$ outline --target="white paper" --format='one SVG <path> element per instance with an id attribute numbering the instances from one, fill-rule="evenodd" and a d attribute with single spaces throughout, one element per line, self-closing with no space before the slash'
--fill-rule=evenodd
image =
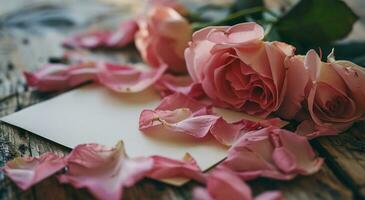
<path id="1" fill-rule="evenodd" d="M 138 129 L 138 125 L 140 112 L 144 109 L 154 109 L 158 104 L 161 98 L 152 89 L 136 94 L 118 94 L 96 85 L 90 85 L 65 93 L 54 98 L 29 107 L 5 117 L 1 120 L 36 134 L 67 147 L 72 148 L 79 144 L 88 143 L 97 143 L 109 146 L 114 146 L 119 140 L 123 140 L 126 148 L 127 155 L 131 157 L 159 155 L 181 160 L 186 152 L 190 153 L 196 160 L 202 170 L 206 170 L 220 161 L 226 156 L 226 148 L 218 143 L 214 139 L 206 140 L 198 140 L 186 135 L 168 134 L 150 135 L 142 133 Z M 172 182 L 172 184 L 179 185 L 179 183 Z"/>

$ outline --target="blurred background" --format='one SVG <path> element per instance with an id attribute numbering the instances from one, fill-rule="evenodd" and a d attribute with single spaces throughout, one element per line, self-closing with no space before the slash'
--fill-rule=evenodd
<path id="1" fill-rule="evenodd" d="M 179 0 L 188 9 L 187 17 L 195 30 L 210 25 L 230 25 L 247 21 L 254 21 L 260 23 L 266 30 L 266 40 L 272 41 L 277 40 L 287 42 L 297 47 L 297 54 L 304 54 L 310 49 L 322 50 L 324 59 L 334 47 L 336 59 L 347 59 L 365 67 L 365 0 L 359 0 L 226 0 Z M 76 33 L 108 29 L 114 30 L 121 21 L 144 13 L 148 0 L 10 0 L 0 0 L 0 99 L 9 95 L 26 90 L 25 82 L 21 72 L 25 70 L 34 70 L 46 63 L 61 60 L 65 52 L 61 44 L 66 37 Z M 137 60 L 139 59 L 133 47 L 116 51 L 94 51 L 92 56 L 99 56 L 114 61 Z"/>

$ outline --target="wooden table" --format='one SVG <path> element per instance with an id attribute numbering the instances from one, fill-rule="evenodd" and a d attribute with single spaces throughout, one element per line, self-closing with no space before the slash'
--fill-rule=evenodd
<path id="1" fill-rule="evenodd" d="M 11 1 L 5 0 L 0 0 L 0 117 L 22 109 L 36 103 L 52 97 L 58 94 L 44 94 L 33 91 L 26 87 L 24 79 L 21 75 L 22 70 L 33 70 L 45 63 L 58 61 L 64 52 L 59 43 L 70 33 L 100 27 L 112 27 L 132 10 L 139 8 L 129 3 L 129 7 L 108 6 L 97 0 L 89 0 L 83 4 L 75 0 L 38 0 L 26 9 L 21 9 L 30 1 L 22 0 Z M 267 190 L 277 189 L 283 191 L 286 199 L 363 199 L 365 195 L 365 137 L 364 133 L 365 124 L 358 123 L 346 133 L 336 136 L 319 138 L 311 141 L 311 143 L 320 156 L 324 157 L 326 162 L 319 172 L 311 176 L 299 176 L 290 182 L 271 180 L 262 178 L 249 182 L 255 194 Z M 70 150 L 57 144 L 28 132 L 0 122 L 0 166 L 17 156 L 37 156 L 45 152 L 51 151 L 61 155 L 67 154 Z M 57 182 L 55 177 L 48 178 L 37 185 L 26 191 L 22 191 L 0 172 L 0 199 L 90 199 L 94 198 L 85 190 L 77 190 L 68 185 L 62 185 Z M 193 182 L 179 188 L 170 186 L 148 179 L 142 181 L 135 186 L 127 189 L 124 195 L 124 199 L 191 199 L 191 190 L 198 184 Z M 135 50 L 127 47 L 127 50 L 113 51 L 97 51 L 96 54 L 115 61 L 138 60 Z M 127 0 L 120 0 L 127 4 Z"/>

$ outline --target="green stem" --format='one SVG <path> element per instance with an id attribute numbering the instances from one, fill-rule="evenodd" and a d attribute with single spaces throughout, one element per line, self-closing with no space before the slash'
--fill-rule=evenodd
<path id="1" fill-rule="evenodd" d="M 194 31 L 196 31 L 205 27 L 212 26 L 225 25 L 231 21 L 237 20 L 244 16 L 250 15 L 256 13 L 264 11 L 266 9 L 263 7 L 251 7 L 253 8 L 244 9 L 237 12 L 233 13 L 226 18 L 222 20 L 213 22 L 205 23 L 196 23 L 192 25 Z"/>

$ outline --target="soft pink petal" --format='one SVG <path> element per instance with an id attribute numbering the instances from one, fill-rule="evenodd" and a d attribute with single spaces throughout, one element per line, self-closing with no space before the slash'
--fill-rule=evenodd
<path id="1" fill-rule="evenodd" d="M 252 43 L 254 43 L 262 40 L 264 35 L 264 31 L 262 27 L 256 23 L 250 22 L 246 22 L 248 23 L 241 23 L 230 27 L 225 30 L 221 30 L 217 29 L 215 31 L 211 31 L 207 37 L 208 40 L 217 44 L 221 44 L 242 45 Z"/>
<path id="2" fill-rule="evenodd" d="M 135 183 L 145 177 L 149 170 L 151 170 L 153 166 L 153 160 L 149 158 L 138 158 L 128 159 L 124 151 L 123 145 L 121 142 L 114 148 L 110 148 L 96 144 L 86 144 L 77 146 L 67 157 L 67 163 L 68 169 L 67 173 L 59 176 L 59 181 L 63 183 L 67 183 L 72 185 L 77 188 L 87 188 L 96 197 L 100 199 L 111 200 L 117 200 L 121 199 L 123 192 L 123 188 L 132 186 Z"/>
<path id="3" fill-rule="evenodd" d="M 179 72 L 186 72 L 186 67 L 184 57 L 184 51 L 190 41 L 192 33 L 191 26 L 188 21 L 175 10 L 172 7 L 158 5 L 152 7 L 148 10 L 146 15 L 138 20 L 139 31 L 136 33 L 135 42 L 137 48 L 142 56 L 143 60 L 151 66 L 154 67 L 158 67 L 165 63 L 170 71 Z"/>
<path id="4" fill-rule="evenodd" d="M 67 47 L 76 48 L 98 48 L 102 47 L 111 48 L 120 48 L 126 46 L 134 40 L 134 36 L 138 29 L 137 24 L 135 20 L 128 20 L 123 22 L 122 22 L 116 31 L 100 31 L 85 33 L 78 35 L 73 36 L 64 41 L 63 45 Z"/>
<path id="5" fill-rule="evenodd" d="M 268 127 L 256 131 L 252 131 L 245 134 L 233 145 L 229 151 L 228 158 L 222 163 L 222 167 L 229 168 L 246 180 L 261 176 L 277 179 L 282 179 L 284 180 L 291 179 L 298 174 L 307 175 L 312 174 L 318 171 L 323 163 L 323 159 L 317 157 L 312 148 L 305 137 L 299 136 L 289 131 L 272 127 Z"/>
<path id="6" fill-rule="evenodd" d="M 148 177 L 161 180 L 161 179 L 174 178 L 187 178 L 192 179 L 201 183 L 205 183 L 205 178 L 203 173 L 199 167 L 194 159 L 188 154 L 186 154 L 183 161 L 170 159 L 165 157 L 157 156 L 152 156 L 153 162 L 154 160 L 153 169 L 148 173 Z"/>
<path id="7" fill-rule="evenodd" d="M 287 124 L 279 118 L 272 118 L 255 122 L 250 120 L 243 119 L 239 121 L 233 123 L 229 123 L 224 120 L 224 119 L 221 118 L 217 120 L 217 122 L 211 127 L 210 131 L 213 136 L 221 143 L 228 146 L 232 145 L 233 143 L 239 139 L 239 137 L 246 133 L 250 131 L 258 130 L 263 128 L 273 126 L 279 128 L 280 128 Z"/>
<path id="8" fill-rule="evenodd" d="M 165 74 L 156 82 L 155 87 L 160 93 L 162 97 L 170 95 L 174 93 L 179 93 L 195 98 L 199 97 L 205 94 L 201 86 L 201 84 L 197 83 L 193 83 L 190 77 L 191 76 L 174 76 L 169 74 Z"/>
<path id="9" fill-rule="evenodd" d="M 287 88 L 285 96 L 283 101 L 278 111 L 278 115 L 286 119 L 293 119 L 300 110 L 302 108 L 302 104 L 305 99 L 305 88 L 308 84 L 309 78 L 308 70 L 304 67 L 304 56 L 294 56 L 286 59 L 285 61 L 285 65 L 287 69 Z"/>
<path id="10" fill-rule="evenodd" d="M 82 63 L 78 64 L 70 65 L 70 66 L 62 64 L 48 64 L 44 66 L 38 70 L 32 73 L 30 72 L 24 72 L 25 77 L 29 86 L 33 87 L 41 91 L 47 92 L 50 91 L 59 91 L 66 90 L 79 85 L 88 81 L 92 81 L 96 80 L 97 70 L 94 63 Z"/>
<path id="11" fill-rule="evenodd" d="M 174 93 L 174 94 L 167 96 L 162 99 L 160 103 L 155 109 L 156 110 L 173 110 L 181 108 L 186 108 L 190 109 L 193 113 L 196 113 L 202 110 L 208 106 L 188 96 L 181 93 Z"/>
<path id="12" fill-rule="evenodd" d="M 52 153 L 46 153 L 38 157 L 19 157 L 6 163 L 6 164 L 2 169 L 9 178 L 16 183 L 16 185 L 22 189 L 22 190 L 26 190 L 48 177 L 54 174 L 58 171 L 65 167 L 66 164 L 63 157 L 60 157 Z"/>
<path id="13" fill-rule="evenodd" d="M 99 82 L 104 85 L 108 88 L 117 92 L 139 92 L 151 86 L 160 78 L 167 68 L 166 64 L 161 66 L 157 69 L 151 69 L 147 71 L 139 70 L 132 66 L 124 65 L 119 65 L 107 63 L 98 63 L 98 74 L 97 74 Z"/>
<path id="14" fill-rule="evenodd" d="M 227 170 L 215 170 L 209 174 L 206 181 L 207 189 L 211 197 L 216 200 L 224 200 L 228 199 L 233 200 L 248 200 L 252 199 L 252 194 L 251 190 L 248 185 L 243 182 L 240 178 Z"/>
<path id="15" fill-rule="evenodd" d="M 206 115 L 194 116 L 190 110 L 186 108 L 181 108 L 174 110 L 170 111 L 166 110 L 167 111 L 161 111 L 157 110 L 155 111 L 149 110 L 145 110 L 141 112 L 140 118 L 139 127 L 141 131 L 146 131 L 150 128 L 157 127 L 154 131 L 161 132 L 167 131 L 175 133 L 182 133 L 190 135 L 199 138 L 205 137 L 210 131 L 210 128 L 215 124 L 219 117 L 214 115 Z M 166 120 L 164 116 L 168 116 L 171 121 Z M 181 113 L 189 113 L 192 115 L 184 114 Z M 179 121 L 175 119 L 181 120 Z"/>

